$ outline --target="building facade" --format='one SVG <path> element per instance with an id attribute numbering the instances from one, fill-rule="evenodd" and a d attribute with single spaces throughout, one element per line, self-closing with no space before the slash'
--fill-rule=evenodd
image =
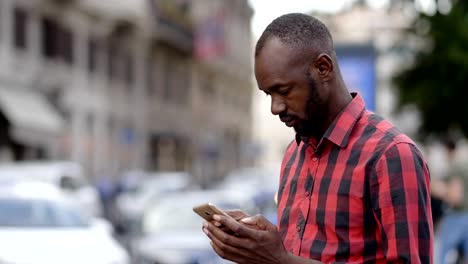
<path id="1" fill-rule="evenodd" d="M 242 160 L 243 150 L 251 142 L 251 78 L 252 74 L 250 28 L 252 10 L 246 1 L 212 0 L 193 1 L 143 0 L 96 1 L 92 0 L 0 0 L 0 123 L 4 136 L 1 155 L 2 160 L 53 159 L 65 159 L 79 162 L 89 169 L 90 175 L 109 174 L 115 175 L 124 171 L 137 169 L 158 170 L 183 170 L 192 172 L 200 182 L 223 175 L 228 170 L 245 165 L 249 161 Z"/>

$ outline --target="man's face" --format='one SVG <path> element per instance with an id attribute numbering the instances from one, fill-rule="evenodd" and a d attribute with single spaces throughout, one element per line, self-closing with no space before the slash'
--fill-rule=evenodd
<path id="1" fill-rule="evenodd" d="M 313 127 L 320 118 L 321 109 L 324 109 L 324 102 L 322 93 L 316 78 L 311 70 L 311 62 L 314 58 L 306 58 L 296 50 L 283 43 L 277 38 L 270 38 L 265 44 L 259 55 L 255 58 L 255 73 L 259 89 L 271 97 L 271 112 L 275 115 L 279 115 L 280 120 L 285 123 L 288 127 L 293 127 L 298 134 L 302 136 L 309 136 L 317 130 Z"/>

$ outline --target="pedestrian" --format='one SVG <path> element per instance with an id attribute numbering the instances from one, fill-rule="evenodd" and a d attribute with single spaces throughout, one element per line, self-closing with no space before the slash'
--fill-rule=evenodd
<path id="1" fill-rule="evenodd" d="M 448 163 L 448 171 L 442 183 L 443 188 L 439 187 L 441 193 L 440 197 L 449 207 L 443 217 L 441 218 L 440 223 L 435 233 L 438 240 L 437 257 L 438 257 L 437 264 L 453 263 L 450 260 L 450 252 L 458 252 L 467 262 L 468 252 L 468 196 L 467 192 L 468 188 L 468 169 L 466 165 L 466 161 L 460 162 L 455 159 L 457 147 L 457 143 L 452 139 L 448 139 L 444 142 L 447 153 Z"/>
<path id="2" fill-rule="evenodd" d="M 239 263 L 389 263 L 432 263 L 433 227 L 431 216 L 429 174 L 427 164 L 414 142 L 386 120 L 367 110 L 360 94 L 348 92 L 341 75 L 331 35 L 325 25 L 315 18 L 302 14 L 288 14 L 275 19 L 265 30 L 255 46 L 255 74 L 259 89 L 271 98 L 271 112 L 279 117 L 287 126 L 295 128 L 296 136 L 287 149 L 283 159 L 278 196 L 278 225 L 274 225 L 260 215 L 250 217 L 239 211 L 227 212 L 235 218 L 218 215 L 214 217 L 215 221 L 203 223 L 203 230 L 208 236 L 216 253 L 226 259 Z"/>

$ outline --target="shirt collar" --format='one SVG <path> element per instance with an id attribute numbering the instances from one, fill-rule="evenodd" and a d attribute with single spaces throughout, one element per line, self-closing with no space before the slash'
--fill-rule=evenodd
<path id="1" fill-rule="evenodd" d="M 357 93 L 350 93 L 353 98 L 351 102 L 340 112 L 332 123 L 328 128 L 322 138 L 326 138 L 333 143 L 341 147 L 346 147 L 349 140 L 349 137 L 355 125 L 361 116 L 365 109 L 365 104 L 363 98 Z M 296 143 L 299 145 L 301 141 L 308 143 L 313 139 L 306 138 L 302 137 L 296 133 Z M 323 141 L 321 140 L 318 146 Z"/>

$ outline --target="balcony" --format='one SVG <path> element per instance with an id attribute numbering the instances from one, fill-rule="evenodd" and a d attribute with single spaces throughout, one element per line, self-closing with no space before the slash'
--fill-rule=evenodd
<path id="1" fill-rule="evenodd" d="M 175 48 L 181 52 L 187 54 L 192 54 L 193 48 L 193 23 L 190 14 L 190 1 L 155 0 L 149 1 L 151 13 L 153 21 L 154 32 L 156 40 L 170 46 Z"/>

